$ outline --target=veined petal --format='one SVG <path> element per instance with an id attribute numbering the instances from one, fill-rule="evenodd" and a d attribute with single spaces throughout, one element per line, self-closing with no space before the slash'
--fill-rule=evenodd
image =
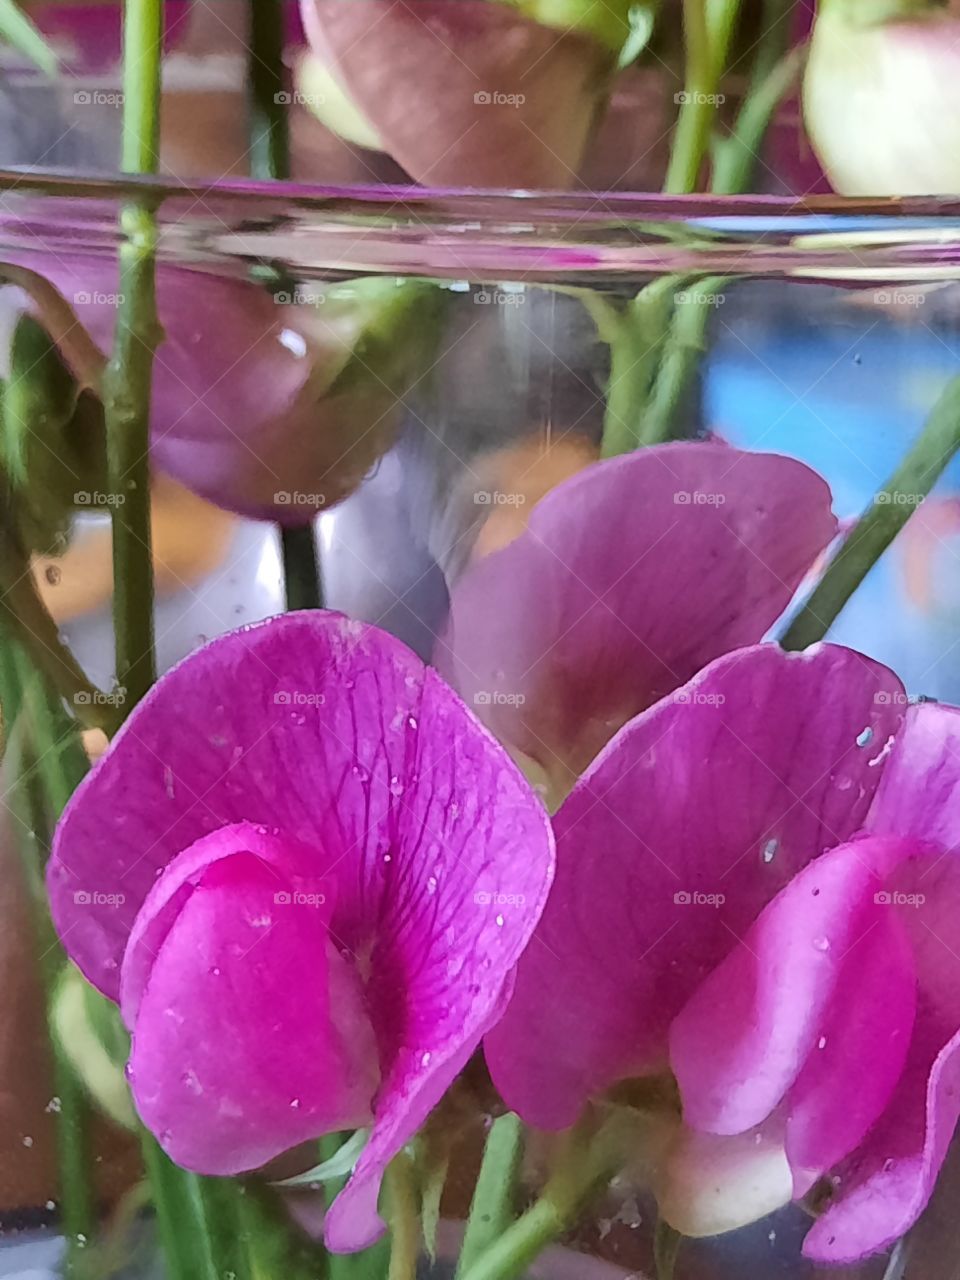
<path id="1" fill-rule="evenodd" d="M 727 655 L 623 729 L 580 780 L 556 816 L 557 880 L 536 934 L 519 967 L 515 996 L 502 1022 L 486 1037 L 486 1052 L 494 1078 L 508 1104 L 531 1123 L 550 1128 L 572 1124 L 587 1098 L 620 1079 L 662 1069 L 667 1055 L 667 1028 L 694 992 L 746 934 L 756 917 L 802 868 L 826 849 L 849 838 L 861 827 L 877 783 L 884 745 L 900 723 L 905 695 L 892 672 L 850 650 L 826 644 L 796 656 L 763 644 Z"/>
<path id="2" fill-rule="evenodd" d="M 624 723 L 693 677 L 706 664 L 727 651 L 761 640 L 837 529 L 826 484 L 805 465 L 778 455 L 744 453 L 719 444 L 685 443 L 650 448 L 591 466 L 557 487 L 534 507 L 527 530 L 507 547 L 472 566 L 453 588 L 448 626 L 436 654 L 437 665 L 504 743 L 540 763 L 562 792 Z"/>
<path id="3" fill-rule="evenodd" d="M 195 841 L 241 822 L 268 829 L 285 850 L 309 850 L 310 876 L 334 884 L 329 929 L 341 954 L 348 953 L 364 981 L 365 1002 L 378 1044 L 381 1076 L 371 1139 L 327 1227 L 338 1248 L 360 1248 L 381 1226 L 373 1214 L 380 1173 L 465 1061 L 501 1008 L 514 968 L 542 909 L 552 874 L 552 839 L 546 814 L 513 764 L 450 689 L 403 645 L 376 629 L 324 612 L 284 616 L 212 642 L 165 675 L 135 711 L 72 799 L 58 829 L 48 880 L 55 921 L 73 958 L 95 984 L 116 1000 L 119 962 L 134 929 L 164 950 L 202 928 L 219 932 L 223 897 L 247 890 L 225 884 L 212 896 L 209 921 L 176 894 L 163 898 L 163 872 L 187 849 L 177 875 L 197 876 Z M 135 949 L 125 960 L 124 993 L 133 1003 L 151 998 Z M 244 1009 L 234 1005 L 229 1017 L 246 1018 Z M 371 1216 L 349 1205 L 355 1195 Z"/>

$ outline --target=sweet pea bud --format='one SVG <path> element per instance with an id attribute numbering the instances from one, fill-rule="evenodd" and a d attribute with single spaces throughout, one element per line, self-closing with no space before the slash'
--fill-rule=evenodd
<path id="1" fill-rule="evenodd" d="M 804 118 L 811 142 L 834 188 L 843 195 L 888 196 L 956 194 L 960 189 L 960 21 L 931 0 L 820 0 L 803 87 Z"/>
<path id="2" fill-rule="evenodd" d="M 0 386 L 0 472 L 17 534 L 25 550 L 49 553 L 62 548 L 78 492 L 100 487 L 97 482 L 105 470 L 105 451 L 101 405 L 89 391 L 82 390 L 44 327 L 28 312 L 16 318 L 9 346 L 7 376 Z"/>

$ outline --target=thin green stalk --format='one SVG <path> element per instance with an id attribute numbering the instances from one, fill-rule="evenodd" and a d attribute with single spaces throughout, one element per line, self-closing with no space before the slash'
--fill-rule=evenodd
<path id="1" fill-rule="evenodd" d="M 283 0 L 249 0 L 250 32 L 248 68 L 251 175 L 262 180 L 286 180 L 289 176 L 289 143 L 283 65 Z M 302 528 L 280 528 L 280 534 L 286 607 L 288 611 L 323 607 L 321 576 L 312 525 Z"/>
<path id="2" fill-rule="evenodd" d="M 683 15 L 686 58 L 684 88 L 664 188 L 669 194 L 688 194 L 696 191 L 700 174 L 707 156 L 720 97 L 719 86 L 726 64 L 742 0 L 683 0 Z"/>
<path id="3" fill-rule="evenodd" d="M 318 559 L 313 524 L 304 527 L 290 528 L 282 527 L 280 531 L 286 607 L 288 611 L 304 609 L 323 608 L 323 600 L 320 567 Z"/>
<path id="4" fill-rule="evenodd" d="M 148 1131 L 140 1130 L 141 1153 L 149 1182 L 159 1236 L 170 1280 L 220 1280 L 220 1274 L 212 1247 L 212 1234 L 208 1227 L 198 1176 L 174 1166 Z"/>
<path id="5" fill-rule="evenodd" d="M 156 221 L 153 210 L 144 200 L 127 204 L 120 212 L 119 301 L 113 349 L 103 380 L 109 488 L 115 500 L 112 508 L 114 597 L 113 602 L 117 683 L 126 690 L 126 710 L 130 710 L 148 690 L 156 678 L 153 626 L 153 573 L 150 518 L 149 435 L 151 387 L 154 353 L 162 337 L 156 309 L 155 282 Z M 163 0 L 124 0 L 122 165 L 127 173 L 155 173 L 158 167 L 160 122 L 159 107 L 163 28 Z"/>
<path id="6" fill-rule="evenodd" d="M 574 1224 L 581 1209 L 621 1165 L 621 1155 L 607 1139 L 606 1131 L 601 1131 L 592 1141 L 589 1127 L 579 1125 L 564 1135 L 565 1146 L 560 1158 L 539 1199 L 516 1221 L 464 1272 L 462 1280 L 518 1280 L 546 1246 L 562 1237 Z"/>
<path id="7" fill-rule="evenodd" d="M 797 82 L 806 56 L 806 49 L 802 47 L 791 50 L 774 66 L 766 77 L 745 99 L 732 133 L 715 148 L 711 189 L 717 195 L 736 194 L 745 191 L 753 178 L 762 141 L 776 108 Z"/>
<path id="8" fill-rule="evenodd" d="M 127 711 L 143 697 L 156 679 L 153 618 L 154 591 L 151 545 L 149 451 L 150 398 L 154 352 L 162 336 L 156 312 L 154 266 L 156 231 L 153 213 L 142 206 L 129 205 L 121 214 L 120 283 L 114 350 L 103 382 L 109 488 L 114 497 L 112 512 L 114 593 L 113 602 L 117 684 L 125 690 Z"/>
<path id="9" fill-rule="evenodd" d="M 22 552 L 13 533 L 0 521 L 0 618 L 29 653 L 37 670 L 41 671 L 71 706 L 78 720 L 86 727 L 97 727 L 109 730 L 115 718 L 110 701 L 89 679 L 60 638 L 58 628 L 39 596 L 27 556 Z"/>
<path id="10" fill-rule="evenodd" d="M 390 1257 L 387 1280 L 415 1280 L 421 1243 L 420 1220 L 418 1198 L 416 1193 L 413 1162 L 407 1152 L 400 1152 L 391 1162 L 386 1171 L 384 1185 L 387 1202 L 387 1213 L 390 1229 Z"/>
<path id="11" fill-rule="evenodd" d="M 602 442 L 602 456 L 610 457 L 633 451 L 645 438 L 645 419 L 647 406 L 678 290 L 682 290 L 686 277 L 666 276 L 647 285 L 616 318 L 605 313 L 599 317 L 605 327 L 597 330 L 610 348 L 610 370 L 607 387 Z"/>
<path id="12" fill-rule="evenodd" d="M 850 532 L 809 598 L 788 627 L 781 640 L 782 647 L 791 650 L 801 650 L 822 639 L 868 573 L 932 489 L 960 446 L 960 377 L 950 382 L 935 405 L 920 434 L 889 481 L 875 496 L 870 506 Z"/>
<path id="13" fill-rule="evenodd" d="M 507 1230 L 515 1215 L 516 1183 L 523 1151 L 523 1127 L 519 1117 L 511 1112 L 494 1120 L 489 1132 L 461 1248 L 455 1280 L 460 1280 L 479 1257 Z"/>
<path id="14" fill-rule="evenodd" d="M 248 74 L 251 149 L 250 156 L 251 176 L 265 180 L 283 180 L 289 177 L 289 145 L 283 81 L 283 0 L 251 0 L 249 5 L 250 27 Z"/>
<path id="15" fill-rule="evenodd" d="M 673 1280 L 676 1263 L 683 1240 L 683 1236 L 667 1223 L 661 1219 L 656 1225 L 654 1237 L 654 1261 L 657 1280 Z"/>
<path id="16" fill-rule="evenodd" d="M 690 433 L 677 420 L 677 413 L 684 394 L 703 356 L 705 331 L 713 309 L 722 302 L 722 291 L 728 281 L 727 277 L 713 276 L 695 281 L 676 295 L 675 306 L 662 348 L 660 361 L 644 413 L 640 443 L 647 444 L 688 437 Z"/>
<path id="17" fill-rule="evenodd" d="M 9 793 L 8 806 L 14 819 L 27 888 L 31 899 L 35 942 L 48 1022 L 55 1097 L 59 1100 L 55 1128 L 58 1159 L 60 1222 L 67 1244 L 67 1268 L 70 1275 L 80 1272 L 85 1245 L 92 1240 L 96 1219 L 87 1136 L 87 1105 L 82 1089 L 61 1048 L 51 1022 L 62 954 L 48 911 L 43 872 L 52 826 L 72 788 L 70 778 L 62 775 L 72 758 L 53 728 L 53 710 L 39 705 L 46 696 L 40 677 L 31 668 L 23 652 L 7 632 L 0 632 L 0 707 L 3 713 Z M 60 770 L 62 780 L 52 783 Z M 67 721 L 67 733 L 74 732 Z"/>

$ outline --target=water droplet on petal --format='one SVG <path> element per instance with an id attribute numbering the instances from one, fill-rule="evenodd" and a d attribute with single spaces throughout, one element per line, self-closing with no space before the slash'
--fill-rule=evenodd
<path id="1" fill-rule="evenodd" d="M 44 575 L 47 582 L 51 585 L 56 585 L 61 581 L 62 573 L 61 568 L 55 565 L 50 565 L 45 570 Z"/>
<path id="2" fill-rule="evenodd" d="M 393 776 L 390 780 L 390 791 L 393 796 L 399 798 L 403 793 L 405 788 L 403 784 L 397 776 Z"/>
<path id="3" fill-rule="evenodd" d="M 300 1106 L 300 1099 L 295 1097 L 291 1101 L 289 1106 L 293 1109 L 298 1109 Z"/>
<path id="4" fill-rule="evenodd" d="M 502 914 L 498 914 L 495 919 L 495 922 L 498 927 L 503 927 L 505 922 L 504 918 Z"/>
<path id="5" fill-rule="evenodd" d="M 416 716 L 410 715 L 407 719 L 407 723 L 409 728 L 415 730 L 418 726 L 418 722 Z"/>
<path id="6" fill-rule="evenodd" d="M 427 892 L 432 895 L 436 892 L 438 884 L 437 878 L 434 876 L 430 876 L 427 881 Z"/>
<path id="7" fill-rule="evenodd" d="M 868 746 L 874 737 L 874 731 L 870 726 L 866 726 L 856 738 L 857 745 L 862 748 Z"/>
<path id="8" fill-rule="evenodd" d="M 826 1046 L 827 1042 L 826 1036 L 821 1036 L 818 1041 L 817 1046 L 819 1050 L 823 1050 Z"/>
<path id="9" fill-rule="evenodd" d="M 779 847 L 779 839 L 775 837 L 771 837 L 764 845 L 761 854 L 763 862 L 768 865 L 772 863 Z"/>
<path id="10" fill-rule="evenodd" d="M 829 951 L 830 945 L 829 939 L 823 936 L 820 936 L 813 939 L 813 945 L 816 950 L 823 952 Z"/>
<path id="11" fill-rule="evenodd" d="M 25 1135 L 22 1139 L 22 1145 L 27 1148 L 31 1148 L 34 1143 L 33 1137 L 29 1135 Z"/>
<path id="12" fill-rule="evenodd" d="M 421 1057 L 421 1065 L 425 1067 L 429 1065 L 432 1057 L 432 1054 L 428 1051 L 423 1053 Z"/>

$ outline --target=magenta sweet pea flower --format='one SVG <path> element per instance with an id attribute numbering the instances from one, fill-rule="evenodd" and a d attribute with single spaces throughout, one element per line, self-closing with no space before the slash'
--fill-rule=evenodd
<path id="1" fill-rule="evenodd" d="M 164 265 L 157 272 L 157 309 L 163 335 L 154 360 L 150 454 L 158 467 L 204 498 L 246 517 L 276 520 L 286 525 L 304 524 L 354 490 L 395 439 L 404 397 L 432 360 L 443 293 L 425 281 L 373 278 L 275 293 L 257 283 L 200 270 Z M 36 295 L 26 303 L 58 344 L 74 375 L 87 387 L 97 370 L 90 365 L 90 352 L 109 355 L 117 313 L 117 267 L 111 258 L 50 253 L 41 260 L 34 254 L 17 254 L 17 263 L 52 284 L 65 306 Z M 25 308 L 24 292 L 7 288 L 2 295 L 10 310 Z"/>
<path id="2" fill-rule="evenodd" d="M 424 1120 L 500 1012 L 511 988 L 512 971 L 542 909 L 552 874 L 552 842 L 546 814 L 508 758 L 447 686 L 398 641 L 371 627 L 326 612 L 291 615 L 215 640 L 167 674 L 140 705 L 72 799 L 58 828 L 48 877 L 53 915 L 65 947 L 89 980 L 119 1004 L 132 1036 L 129 1076 L 139 1114 L 178 1164 L 209 1174 L 237 1174 L 324 1132 L 371 1125 L 371 1134 L 348 1185 L 328 1212 L 325 1235 L 332 1250 L 351 1251 L 369 1245 L 382 1227 L 375 1209 L 382 1170 Z"/>
<path id="3" fill-rule="evenodd" d="M 545 773 L 550 794 L 558 798 L 621 726 L 726 651 L 760 640 L 786 607 L 802 579 L 837 531 L 829 488 L 817 474 L 799 462 L 779 455 L 741 452 L 718 443 L 681 443 L 649 448 L 590 466 L 552 491 L 532 511 L 527 530 L 510 545 L 473 565 L 453 587 L 449 621 L 434 658 L 439 668 L 505 744 Z"/>
<path id="4" fill-rule="evenodd" d="M 307 97 L 323 121 L 350 140 L 388 152 L 416 182 L 433 186 L 563 188 L 573 184 L 597 116 L 602 110 L 615 67 L 616 49 L 592 32 L 541 23 L 498 0 L 338 0 L 300 0 L 304 26 L 316 63 L 308 82 L 322 90 Z M 615 30 L 626 30 L 625 7 L 618 3 L 583 7 L 610 20 Z M 567 5 L 567 17 L 582 17 Z"/>
<path id="5" fill-rule="evenodd" d="M 804 1253 L 819 1262 L 845 1263 L 887 1246 L 914 1223 L 930 1195 L 960 1111 L 960 870 L 960 710 L 932 705 L 910 707 L 894 674 L 853 651 L 826 644 L 795 656 L 765 644 L 726 655 L 623 729 L 579 781 L 555 817 L 558 876 L 505 1017 L 485 1040 L 491 1072 L 506 1101 L 531 1123 L 555 1129 L 572 1124 L 587 1101 L 623 1080 L 669 1074 L 679 1088 L 683 1125 L 656 1178 L 667 1220 L 690 1235 L 724 1229 L 715 1212 L 729 1177 L 743 1194 L 750 1180 L 741 1176 L 756 1152 L 766 1171 L 756 1190 L 764 1213 L 830 1177 L 828 1205 L 806 1237 Z M 714 1200 L 698 1224 L 685 1201 L 684 1171 L 670 1165 L 674 1154 L 685 1164 L 691 1187 L 709 1171 Z M 769 1199 L 779 1168 L 786 1174 L 781 1196 Z"/>

